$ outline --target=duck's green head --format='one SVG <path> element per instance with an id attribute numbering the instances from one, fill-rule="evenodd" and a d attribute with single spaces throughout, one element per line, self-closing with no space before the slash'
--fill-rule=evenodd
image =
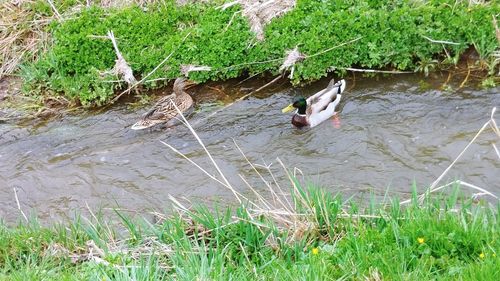
<path id="1" fill-rule="evenodd" d="M 293 103 L 289 105 L 283 109 L 282 110 L 283 113 L 286 113 L 291 111 L 295 108 L 299 109 L 298 110 L 297 114 L 306 114 L 307 102 L 305 98 L 302 97 L 298 99 Z"/>

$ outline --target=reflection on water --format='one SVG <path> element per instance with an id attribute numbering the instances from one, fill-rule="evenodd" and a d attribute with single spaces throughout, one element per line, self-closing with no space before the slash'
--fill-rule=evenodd
<path id="1" fill-rule="evenodd" d="M 334 192 L 349 194 L 372 189 L 383 194 L 388 187 L 390 192 L 408 193 L 414 180 L 420 188 L 430 184 L 446 168 L 487 120 L 493 106 L 500 106 L 499 89 L 481 91 L 466 89 L 455 92 L 444 92 L 437 90 L 419 90 L 420 75 L 348 80 L 348 90 L 341 101 L 340 129 L 330 120 L 313 129 L 299 130 L 291 128 L 290 115 L 282 115 L 280 109 L 298 95 L 307 96 L 329 84 L 327 78 L 305 88 L 287 89 L 272 94 L 264 93 L 240 102 L 201 122 L 214 108 L 203 108 L 190 116 L 190 122 L 198 123 L 196 130 L 231 181 L 244 193 L 250 193 L 238 175 L 242 175 L 259 188 L 264 188 L 235 148 L 233 138 L 251 160 L 262 165 L 271 165 L 278 178 L 286 183 L 284 174 L 276 160 L 277 156 L 290 168 L 297 167 L 312 181 Z M 0 216 L 9 222 L 19 217 L 12 188 L 17 188 L 19 198 L 25 211 L 33 209 L 44 219 L 69 214 L 71 210 L 84 210 L 87 202 L 91 208 L 119 205 L 127 209 L 137 210 L 162 209 L 167 207 L 168 195 L 183 196 L 193 200 L 224 200 L 232 198 L 230 193 L 162 144 L 161 140 L 177 148 L 211 173 L 216 174 L 201 148 L 186 128 L 181 125 L 163 130 L 131 131 L 129 127 L 147 107 L 136 111 L 124 105 L 103 113 L 74 116 L 52 121 L 40 127 L 20 127 L 12 123 L 0 123 Z M 491 144 L 494 139 L 492 133 L 481 136 L 447 176 L 449 181 L 457 178 L 499 193 L 498 178 L 499 162 Z M 218 93 L 218 99 L 226 100 L 230 90 L 221 85 L 216 89 L 204 87 L 193 90 L 194 96 L 201 104 L 215 101 L 212 93 Z"/>

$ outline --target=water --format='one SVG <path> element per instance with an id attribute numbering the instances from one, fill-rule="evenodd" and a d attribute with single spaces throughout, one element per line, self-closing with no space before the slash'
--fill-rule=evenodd
<path id="1" fill-rule="evenodd" d="M 272 93 L 264 92 L 239 102 L 202 122 L 213 109 L 205 105 L 216 100 L 230 101 L 230 97 L 243 96 L 236 82 L 191 90 L 202 109 L 188 117 L 191 123 L 198 123 L 196 131 L 231 182 L 244 194 L 249 194 L 249 188 L 240 180 L 239 173 L 260 190 L 265 188 L 235 147 L 233 139 L 252 161 L 261 165 L 270 165 L 279 181 L 286 187 L 286 177 L 277 160 L 278 156 L 289 169 L 299 168 L 307 179 L 333 192 L 339 192 L 348 196 L 368 191 L 383 195 L 386 191 L 404 198 L 408 197 L 413 181 L 422 190 L 438 177 L 463 149 L 489 117 L 492 107 L 500 105 L 500 89 L 480 90 L 469 88 L 452 91 L 437 90 L 447 77 L 438 76 L 431 79 L 416 75 L 347 79 L 348 89 L 341 102 L 340 127 L 331 119 L 312 129 L 296 130 L 290 124 L 291 116 L 282 114 L 280 110 L 299 95 L 308 96 L 328 85 L 328 78 L 303 88 L 282 87 Z M 133 131 L 128 129 L 148 107 L 134 109 L 124 104 L 104 112 L 59 118 L 40 125 L 19 125 L 11 120 L 0 124 L 0 217 L 7 221 L 15 221 L 19 216 L 13 188 L 16 188 L 21 206 L 25 212 L 33 211 L 43 220 L 52 220 L 66 217 L 76 210 L 85 214 L 87 205 L 92 209 L 119 206 L 124 209 L 142 212 L 168 209 L 168 194 L 196 202 L 212 200 L 224 203 L 234 199 L 228 190 L 211 180 L 202 172 L 159 142 L 163 141 L 178 149 L 212 174 L 216 174 L 204 152 L 186 127 L 180 125 L 167 129 Z M 447 175 L 445 181 L 460 179 L 499 194 L 500 188 L 498 181 L 500 162 L 493 149 L 494 135 L 490 130 L 477 141 Z M 421 80 L 427 80 L 429 90 L 422 90 Z M 246 85 L 252 87 L 263 81 L 255 81 Z"/>

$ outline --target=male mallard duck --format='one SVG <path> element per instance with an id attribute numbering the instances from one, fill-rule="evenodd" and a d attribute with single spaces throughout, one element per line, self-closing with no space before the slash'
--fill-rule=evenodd
<path id="1" fill-rule="evenodd" d="M 296 108 L 297 110 L 292 118 L 292 124 L 297 127 L 301 128 L 306 126 L 313 127 L 321 123 L 334 115 L 336 107 L 340 101 L 341 97 L 341 93 L 345 90 L 346 84 L 345 80 L 340 80 L 336 84 L 332 78 L 327 88 L 320 91 L 307 99 L 300 98 L 282 110 L 283 113 L 289 112 Z"/>
<path id="2" fill-rule="evenodd" d="M 181 112 L 185 112 L 193 106 L 193 100 L 191 96 L 185 92 L 185 88 L 195 83 L 183 78 L 177 78 L 174 83 L 173 88 L 173 93 L 160 99 L 142 118 L 130 128 L 134 130 L 139 130 L 151 127 L 155 125 L 167 122 L 178 115 L 178 112 L 173 105 L 173 102 Z"/>

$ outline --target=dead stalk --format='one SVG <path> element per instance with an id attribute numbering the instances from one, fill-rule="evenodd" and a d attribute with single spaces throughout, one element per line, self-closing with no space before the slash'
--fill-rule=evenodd
<path id="1" fill-rule="evenodd" d="M 234 195 L 241 205 L 242 201 L 238 193 L 232 186 L 229 182 L 220 168 L 204 144 L 202 140 L 201 140 L 196 132 L 173 101 L 171 103 L 175 108 L 179 115 L 182 119 L 192 134 L 198 142 L 202 147 L 214 166 L 221 177 L 227 188 L 231 189 L 230 190 Z"/>
<path id="2" fill-rule="evenodd" d="M 267 200 L 259 193 L 253 188 L 243 175 L 239 174 L 239 175 L 241 179 L 254 194 L 258 200 L 262 203 L 263 207 L 267 209 L 271 209 L 271 203 Z M 259 209 L 263 209 L 262 207 L 257 204 L 254 204 L 254 203 L 250 201 L 252 205 Z"/>
<path id="3" fill-rule="evenodd" d="M 294 180 L 294 177 L 292 177 L 284 164 L 281 160 L 282 159 L 277 158 L 278 163 L 282 166 L 283 170 L 285 171 L 288 178 L 293 188 L 293 192 L 298 195 L 300 193 L 296 184 Z M 309 205 L 307 201 L 306 201 L 300 196 L 298 196 L 298 198 L 304 206 L 308 206 Z"/>
<path id="4" fill-rule="evenodd" d="M 453 161 L 433 183 L 429 187 L 423 194 L 419 196 L 419 201 L 422 202 L 429 194 L 440 190 L 444 188 L 452 185 L 457 184 L 471 188 L 479 191 L 483 194 L 491 196 L 496 199 L 499 197 L 489 191 L 485 189 L 469 183 L 459 180 L 437 187 L 438 184 L 464 154 L 469 148 L 486 129 L 488 126 L 494 131 L 496 135 L 500 138 L 500 131 L 494 119 L 494 115 L 496 111 L 496 107 L 494 107 L 491 113 L 490 118 L 480 129 L 472 139 Z M 411 202 L 411 198 L 400 203 L 400 205 L 406 204 Z M 498 152 L 494 143 L 493 146 L 498 155 Z"/>
<path id="5" fill-rule="evenodd" d="M 500 161 L 500 152 L 494 143 L 492 145 Z"/>
<path id="6" fill-rule="evenodd" d="M 499 45 L 500 47 L 500 28 L 498 26 L 497 20 L 495 15 L 492 15 L 492 22 L 494 26 L 495 32 L 496 37 Z"/>
<path id="7" fill-rule="evenodd" d="M 435 40 L 424 35 L 420 35 L 424 38 L 429 41 L 433 43 L 445 44 L 452 45 L 462 45 L 459 43 L 449 41 L 437 40 Z"/>
<path id="8" fill-rule="evenodd" d="M 129 86 L 137 83 L 137 81 L 134 76 L 131 68 L 124 58 L 118 47 L 113 31 L 108 31 L 107 36 L 112 42 L 117 58 L 115 61 L 114 72 L 117 76 L 121 76 L 122 78 Z"/>
<path id="9" fill-rule="evenodd" d="M 217 182 L 223 186 L 227 188 L 230 188 L 227 184 L 221 181 L 207 171 L 202 167 L 195 162 L 184 154 L 169 144 L 162 141 L 159 141 L 163 144 L 188 161 L 204 173 L 211 179 Z"/>
<path id="10" fill-rule="evenodd" d="M 363 38 L 365 36 L 359 36 L 359 37 L 332 47 L 330 48 L 328 48 L 312 55 L 307 55 L 306 58 L 309 58 L 321 55 L 328 52 L 338 48 L 355 42 Z"/>
<path id="11" fill-rule="evenodd" d="M 366 69 L 352 68 L 348 67 L 350 68 L 342 68 L 349 71 L 357 72 L 374 73 L 393 74 L 408 74 L 413 73 L 415 72 L 409 71 L 392 71 L 382 70 Z"/>
<path id="12" fill-rule="evenodd" d="M 196 126 L 202 122 L 214 116 L 222 111 L 243 100 L 258 92 L 278 80 L 282 76 L 278 76 L 270 82 L 256 90 L 249 93 L 224 106 L 224 107 L 211 113 L 211 114 L 204 118 L 200 120 L 193 124 L 193 126 Z"/>
<path id="13" fill-rule="evenodd" d="M 51 7 L 51 8 L 58 19 L 61 20 L 62 18 L 61 14 L 60 14 L 51 0 L 47 0 L 47 1 Z"/>
<path id="14" fill-rule="evenodd" d="M 428 190 L 433 190 L 436 186 L 449 171 L 456 163 L 468 149 L 476 140 L 483 131 L 490 125 L 491 121 L 492 120 L 487 121 L 476 134 L 473 138 L 461 152 L 456 158 L 445 170 L 431 185 Z M 494 107 L 493 112 L 497 109 L 495 108 Z M 493 118 L 493 113 L 491 117 Z"/>
<path id="15" fill-rule="evenodd" d="M 18 210 L 19 210 L 26 222 L 28 222 L 29 221 L 26 215 L 22 209 L 20 205 L 20 203 L 18 197 L 16 188 L 13 188 L 16 202 Z"/>
<path id="16" fill-rule="evenodd" d="M 269 182 L 265 180 L 261 173 L 257 170 L 253 163 L 250 161 L 242 150 L 238 145 L 234 139 L 233 138 L 233 142 L 238 150 L 242 156 L 246 161 L 252 168 L 257 175 L 258 175 L 262 182 L 264 182 L 266 186 L 267 186 L 273 197 L 273 198 L 277 200 L 283 208 L 287 209 L 287 205 L 282 201 L 279 195 L 277 195 L 275 191 Z"/>
<path id="17" fill-rule="evenodd" d="M 261 91 L 262 90 L 273 84 L 281 78 L 282 78 L 281 74 L 280 76 L 278 76 L 268 83 L 260 87 L 256 90 L 248 94 L 248 96 L 252 94 L 254 94 Z"/>

